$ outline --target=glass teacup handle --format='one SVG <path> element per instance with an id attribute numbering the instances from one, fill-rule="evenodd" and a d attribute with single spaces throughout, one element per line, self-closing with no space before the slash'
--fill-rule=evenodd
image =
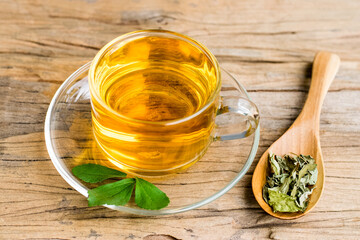
<path id="1" fill-rule="evenodd" d="M 244 138 L 251 135 L 257 128 L 259 124 L 259 112 L 257 107 L 252 101 L 247 98 L 235 96 L 222 96 L 220 106 L 217 112 L 216 121 L 215 119 L 216 126 L 215 141 L 221 140 L 222 141 L 227 140 L 231 140 L 235 139 Z"/>

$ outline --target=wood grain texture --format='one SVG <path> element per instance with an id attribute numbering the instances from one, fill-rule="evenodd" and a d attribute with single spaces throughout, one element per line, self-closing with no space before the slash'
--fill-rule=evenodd
<path id="1" fill-rule="evenodd" d="M 279 1 L 275 0 L 252 1 L 248 0 L 207 1 L 145 0 L 120 1 L 78 0 L 48 1 L 26 0 L 22 1 L 2 0 L 0 4 L 0 166 L 0 239 L 249 239 L 297 239 L 301 237 L 309 239 L 358 239 L 360 235 L 360 138 L 360 2 L 356 0 Z M 88 208 L 86 200 L 66 183 L 55 170 L 46 151 L 43 134 L 44 119 L 48 105 L 57 88 L 76 69 L 90 60 L 103 45 L 118 35 L 131 31 L 149 28 L 160 28 L 172 30 L 188 35 L 205 44 L 217 57 L 223 68 L 229 71 L 244 84 L 259 107 L 261 116 L 261 140 L 257 156 L 250 170 L 236 187 L 219 199 L 199 209 L 176 215 L 160 217 L 143 217 L 116 212 L 102 207 Z M 339 72 L 330 88 L 323 105 L 320 122 L 320 139 L 325 166 L 326 184 L 321 200 L 312 212 L 300 219 L 288 221 L 279 220 L 267 215 L 259 206 L 251 193 L 251 177 L 257 162 L 263 152 L 286 131 L 299 113 L 305 101 L 310 81 L 311 65 L 315 52 L 322 50 L 334 52 L 339 55 L 342 61 Z"/>

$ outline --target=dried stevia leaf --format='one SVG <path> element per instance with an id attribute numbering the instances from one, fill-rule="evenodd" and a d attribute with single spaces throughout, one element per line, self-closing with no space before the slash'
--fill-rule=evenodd
<path id="1" fill-rule="evenodd" d="M 299 171 L 298 178 L 299 179 L 303 178 L 308 171 L 314 171 L 312 170 L 316 169 L 317 165 L 315 164 L 307 164 L 305 165 L 304 165 L 302 169 Z"/>
<path id="2" fill-rule="evenodd" d="M 299 182 L 298 185 L 298 194 L 296 195 L 303 193 L 307 191 L 307 187 L 306 187 L 304 182 Z"/>
<path id="3" fill-rule="evenodd" d="M 274 177 L 277 181 L 278 182 L 281 184 L 282 184 L 286 181 L 284 180 L 289 177 L 289 174 L 285 173 L 282 173 L 284 174 L 274 176 Z"/>
<path id="4" fill-rule="evenodd" d="M 295 159 L 291 158 L 291 156 L 287 155 L 285 155 L 283 159 L 284 159 L 284 161 L 288 167 L 289 168 L 289 172 L 294 168 L 297 163 Z"/>
<path id="5" fill-rule="evenodd" d="M 309 155 L 306 156 L 301 154 L 300 157 L 307 163 L 314 164 L 315 162 L 315 160 Z"/>
<path id="6" fill-rule="evenodd" d="M 295 197 L 298 191 L 298 184 L 297 183 L 295 184 L 294 185 L 290 194 L 290 196 Z"/>
<path id="7" fill-rule="evenodd" d="M 292 182 L 291 177 L 287 177 L 289 178 L 286 178 L 284 182 L 280 187 L 280 192 L 284 194 L 288 194 L 287 193 L 289 190 L 291 182 Z"/>
<path id="8" fill-rule="evenodd" d="M 305 211 L 308 204 L 309 195 L 311 194 L 314 188 L 310 189 L 306 186 L 316 184 L 318 172 L 314 159 L 309 155 L 298 155 L 294 154 L 281 156 L 270 154 L 268 159 L 271 168 L 271 172 L 270 176 L 267 176 L 267 181 L 263 188 L 263 195 L 264 201 L 268 203 L 272 207 L 274 211 L 288 212 L 299 211 Z"/>
<path id="9" fill-rule="evenodd" d="M 269 204 L 268 201 L 269 196 L 267 195 L 269 194 L 268 191 L 268 187 L 264 186 L 263 189 L 263 193 L 262 191 L 263 195 L 263 198 L 266 203 Z"/>
<path id="10" fill-rule="evenodd" d="M 276 183 L 274 178 L 270 178 L 268 175 L 267 180 L 267 184 L 266 185 L 271 188 L 272 186 L 273 188 L 276 184 Z"/>
<path id="11" fill-rule="evenodd" d="M 314 189 L 310 190 L 309 190 L 300 195 L 300 196 L 296 202 L 297 206 L 303 209 L 301 210 L 304 211 L 306 209 L 307 205 L 308 199 L 313 190 Z"/>
<path id="12" fill-rule="evenodd" d="M 285 160 L 279 156 L 277 155 L 275 155 L 275 159 L 278 163 L 279 164 L 281 173 L 284 173 L 285 171 L 289 171 L 289 167 L 287 165 Z"/>
<path id="13" fill-rule="evenodd" d="M 274 212 L 296 212 L 302 210 L 302 208 L 297 205 L 296 202 L 296 198 L 294 197 L 289 196 L 286 194 L 281 193 L 276 191 L 273 191 L 269 189 L 269 205 L 272 206 Z"/>
<path id="14" fill-rule="evenodd" d="M 315 184 L 317 180 L 318 174 L 318 172 L 317 167 L 316 169 L 309 171 L 310 178 L 309 179 L 308 184 L 311 185 L 315 185 Z"/>
<path id="15" fill-rule="evenodd" d="M 268 191 L 274 191 L 279 192 L 280 191 L 280 187 L 274 187 L 272 188 L 268 188 Z"/>
<path id="16" fill-rule="evenodd" d="M 269 160 L 271 167 L 272 171 L 275 175 L 279 175 L 281 171 L 280 166 L 276 160 L 275 159 L 274 154 L 270 155 L 269 156 Z"/>

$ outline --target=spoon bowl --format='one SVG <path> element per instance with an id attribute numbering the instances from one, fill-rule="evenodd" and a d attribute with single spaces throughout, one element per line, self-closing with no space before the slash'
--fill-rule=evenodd
<path id="1" fill-rule="evenodd" d="M 325 179 L 323 159 L 320 144 L 319 131 L 321 107 L 327 92 L 338 70 L 340 63 L 340 58 L 334 54 L 326 52 L 320 52 L 316 54 L 313 65 L 312 78 L 308 96 L 304 106 L 300 114 L 288 130 L 264 152 L 257 165 L 252 178 L 252 187 L 255 198 L 264 211 L 277 218 L 284 219 L 294 219 L 305 215 L 314 208 L 321 196 L 324 186 L 324 177 Z M 266 177 L 271 169 L 268 166 L 268 156 L 270 152 L 282 156 L 291 153 L 307 155 L 311 155 L 316 161 L 318 172 L 318 178 L 313 191 L 309 198 L 308 208 L 303 212 L 288 213 L 282 212 L 273 212 L 271 208 L 263 199 L 262 189 L 266 182 Z"/>

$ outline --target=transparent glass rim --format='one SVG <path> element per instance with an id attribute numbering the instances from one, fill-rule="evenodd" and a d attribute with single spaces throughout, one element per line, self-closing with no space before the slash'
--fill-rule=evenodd
<path id="1" fill-rule="evenodd" d="M 151 216 L 166 215 L 179 213 L 198 208 L 207 204 L 219 198 L 235 186 L 239 182 L 249 169 L 255 157 L 258 148 L 260 136 L 260 124 L 254 134 L 254 140 L 248 158 L 240 171 L 227 185 L 214 194 L 200 201 L 181 207 L 170 209 L 153 210 L 139 209 L 126 206 L 102 205 L 111 209 L 133 214 Z M 83 73 L 89 70 L 91 62 L 89 62 L 81 67 L 68 77 L 56 92 L 51 101 L 46 116 L 44 130 L 46 146 L 50 157 L 53 164 L 57 170 L 67 183 L 81 194 L 87 198 L 89 189 L 85 186 L 77 179 L 72 174 L 61 160 L 56 156 L 51 138 L 51 128 L 52 124 L 50 120 L 59 97 L 63 92 L 67 85 L 78 78 Z M 227 74 L 237 83 L 239 87 L 245 94 L 251 100 L 245 88 L 230 74 L 224 70 L 220 69 Z"/>
<path id="2" fill-rule="evenodd" d="M 132 122 L 136 122 L 144 124 L 155 125 L 161 125 L 166 126 L 179 124 L 184 122 L 190 120 L 199 115 L 203 112 L 214 102 L 220 91 L 221 85 L 221 74 L 220 68 L 218 62 L 216 58 L 205 46 L 193 39 L 189 37 L 172 31 L 155 29 L 151 29 L 147 30 L 140 30 L 124 34 L 114 39 L 104 46 L 96 55 L 91 63 L 88 76 L 89 76 L 89 85 L 94 87 L 95 70 L 97 65 L 99 61 L 106 52 L 110 50 L 116 44 L 121 42 L 125 42 L 130 39 L 134 38 L 134 39 L 147 36 L 156 36 L 176 38 L 180 39 L 192 45 L 201 51 L 211 61 L 214 66 L 216 73 L 216 87 L 213 93 L 209 98 L 207 103 L 201 108 L 196 112 L 189 116 L 183 118 L 165 121 L 158 122 L 154 121 L 148 121 L 130 118 L 121 114 L 109 107 L 99 95 L 98 91 L 91 91 L 92 88 L 90 86 L 91 96 L 95 98 L 98 103 L 108 111 L 118 118 L 125 119 Z"/>

